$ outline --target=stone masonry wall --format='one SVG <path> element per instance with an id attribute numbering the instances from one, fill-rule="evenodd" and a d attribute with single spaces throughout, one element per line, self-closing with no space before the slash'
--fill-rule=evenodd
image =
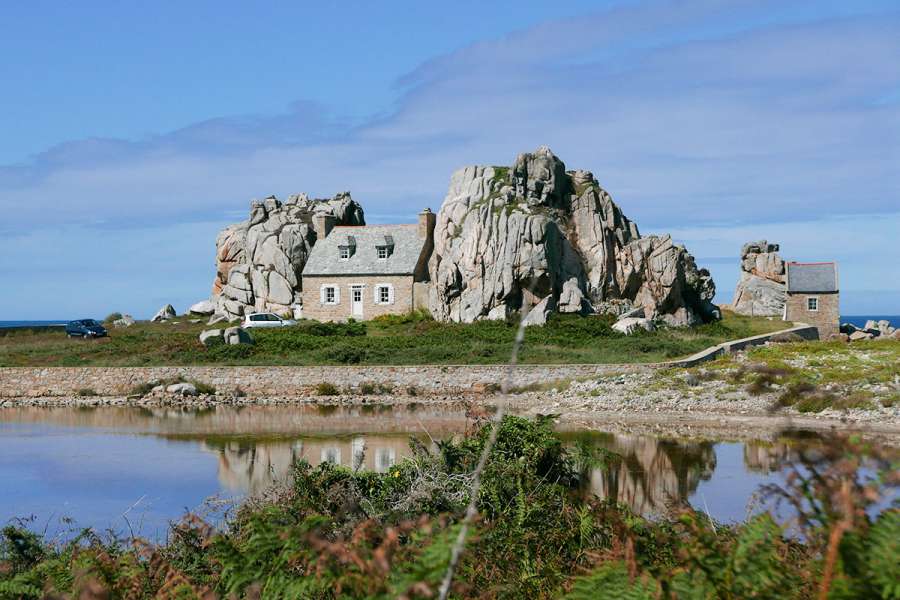
<path id="1" fill-rule="evenodd" d="M 190 366 L 186 367 L 16 367 L 0 368 L 0 397 L 73 396 L 80 389 L 90 389 L 102 396 L 127 395 L 136 385 L 178 377 L 215 386 L 219 392 L 229 392 L 239 387 L 249 396 L 301 396 L 311 394 L 318 383 L 329 382 L 343 389 L 357 389 L 361 383 L 378 383 L 394 386 L 400 394 L 413 385 L 422 393 L 431 392 L 448 395 L 480 391 L 489 385 L 499 385 L 508 367 L 502 365 L 480 366 L 429 365 L 425 366 L 331 366 L 297 367 Z M 521 365 L 514 368 L 513 386 L 522 386 L 571 378 L 588 377 L 650 368 L 646 366 L 612 365 Z"/>
<path id="2" fill-rule="evenodd" d="M 819 338 L 825 340 L 832 334 L 838 333 L 840 320 L 839 301 L 839 294 L 789 293 L 786 299 L 785 320 L 805 323 L 816 326 L 819 331 Z M 812 297 L 818 298 L 818 310 L 813 311 L 807 310 L 807 300 Z"/>
<path id="3" fill-rule="evenodd" d="M 365 285 L 362 293 L 363 311 L 362 317 L 354 317 L 358 320 L 366 320 L 386 314 L 401 314 L 409 312 L 413 309 L 413 276 L 343 276 L 339 277 L 305 276 L 303 282 L 303 318 L 325 321 L 342 321 L 352 317 L 351 286 L 358 284 Z M 340 289 L 339 304 L 327 305 L 321 302 L 320 290 L 322 285 L 337 285 Z M 375 288 L 380 284 L 389 284 L 393 286 L 393 304 L 375 304 Z"/>

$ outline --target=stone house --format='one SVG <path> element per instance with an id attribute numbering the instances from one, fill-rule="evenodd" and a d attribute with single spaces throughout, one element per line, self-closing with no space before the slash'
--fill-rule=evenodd
<path id="1" fill-rule="evenodd" d="M 784 320 L 807 323 L 818 327 L 820 339 L 826 339 L 831 335 L 839 332 L 839 321 L 840 317 L 839 300 L 838 268 L 836 262 L 809 263 L 787 262 L 785 271 L 786 283 L 786 295 L 784 313 Z"/>
<path id="2" fill-rule="evenodd" d="M 433 249 L 433 239 L 436 216 L 430 209 L 425 209 L 419 216 L 419 223 L 391 225 L 335 226 L 333 216 L 318 213 L 314 218 L 314 226 L 318 238 L 302 271 L 303 318 L 325 321 L 364 320 L 387 314 L 403 314 L 427 305 L 430 289 L 428 269 L 428 261 Z"/>

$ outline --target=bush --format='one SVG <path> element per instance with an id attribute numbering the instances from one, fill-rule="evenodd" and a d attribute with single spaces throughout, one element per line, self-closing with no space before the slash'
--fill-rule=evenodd
<path id="1" fill-rule="evenodd" d="M 122 313 L 118 312 L 113 312 L 106 316 L 104 320 L 105 323 L 111 323 L 122 318 L 123 317 Z"/>
<path id="2" fill-rule="evenodd" d="M 90 388 L 79 388 L 75 393 L 76 396 L 81 397 L 93 397 L 99 395 L 94 389 Z"/>
<path id="3" fill-rule="evenodd" d="M 152 390 L 157 384 L 150 382 L 146 382 L 133 386 L 129 392 L 129 395 L 136 395 L 143 396 L 149 394 Z"/>
<path id="4" fill-rule="evenodd" d="M 334 384 L 327 382 L 322 382 L 317 385 L 315 389 L 316 395 L 323 396 L 335 396 L 340 394 L 339 390 Z"/>
<path id="5" fill-rule="evenodd" d="M 216 388 L 209 384 L 192 380 L 193 381 L 188 382 L 195 386 L 199 394 L 210 395 L 216 395 Z"/>

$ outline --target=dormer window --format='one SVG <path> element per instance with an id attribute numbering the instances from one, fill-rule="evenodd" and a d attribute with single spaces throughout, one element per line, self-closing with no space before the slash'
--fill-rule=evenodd
<path id="1" fill-rule="evenodd" d="M 347 260 L 354 254 L 356 247 L 356 241 L 354 237 L 349 235 L 344 237 L 338 247 L 339 249 L 339 256 L 341 260 Z"/>
<path id="2" fill-rule="evenodd" d="M 393 237 L 389 235 L 384 235 L 376 244 L 377 259 L 387 259 L 393 251 L 394 245 Z"/>

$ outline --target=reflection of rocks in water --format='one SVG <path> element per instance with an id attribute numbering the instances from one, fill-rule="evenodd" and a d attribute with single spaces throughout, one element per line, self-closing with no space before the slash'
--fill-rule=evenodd
<path id="1" fill-rule="evenodd" d="M 628 506 L 638 514 L 663 513 L 669 505 L 684 503 L 696 489 L 700 481 L 711 477 L 716 465 L 716 458 L 713 442 L 692 443 L 661 440 L 650 437 L 621 435 L 601 440 L 598 444 L 620 455 L 622 460 L 613 464 L 607 469 L 592 469 L 590 480 L 591 491 L 601 498 L 610 498 Z"/>
<path id="2" fill-rule="evenodd" d="M 333 438 L 308 438 L 279 442 L 262 442 L 230 441 L 214 445 L 204 444 L 204 448 L 219 455 L 218 477 L 221 484 L 228 489 L 246 492 L 251 495 L 258 495 L 276 481 L 285 477 L 296 460 L 303 459 L 315 466 L 323 462 L 330 462 L 355 469 L 369 470 L 381 473 L 385 472 L 399 460 L 410 454 L 407 437 L 369 437 L 360 436 L 352 438 L 345 437 Z"/>
<path id="3" fill-rule="evenodd" d="M 751 442 L 744 445 L 743 450 L 743 458 L 745 467 L 751 472 L 770 473 L 779 470 L 783 464 L 792 460 L 796 457 L 796 450 L 793 445 L 783 442 L 770 443 L 760 442 Z"/>

